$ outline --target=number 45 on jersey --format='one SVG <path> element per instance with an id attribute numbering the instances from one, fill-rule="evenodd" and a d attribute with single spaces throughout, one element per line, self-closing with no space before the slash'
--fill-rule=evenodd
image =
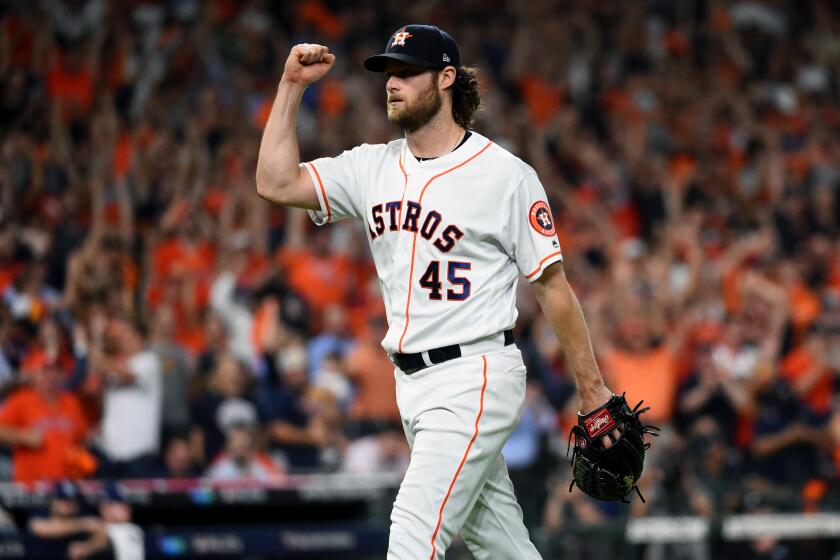
<path id="1" fill-rule="evenodd" d="M 471 283 L 467 277 L 459 276 L 460 272 L 471 270 L 471 263 L 458 261 L 444 261 L 447 279 L 446 301 L 465 301 L 471 294 Z M 429 299 L 439 301 L 443 299 L 443 285 L 441 279 L 441 261 L 432 260 L 419 280 L 420 286 L 429 291 Z"/>

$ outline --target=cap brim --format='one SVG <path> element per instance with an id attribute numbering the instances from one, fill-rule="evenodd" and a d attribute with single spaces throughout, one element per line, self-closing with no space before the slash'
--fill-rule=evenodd
<path id="1" fill-rule="evenodd" d="M 383 72 L 388 61 L 393 60 L 398 61 L 417 66 L 428 68 L 435 68 L 436 66 L 432 65 L 427 61 L 421 58 L 410 55 L 398 53 L 386 53 L 372 56 L 365 59 L 363 64 L 366 69 L 373 72 Z"/>

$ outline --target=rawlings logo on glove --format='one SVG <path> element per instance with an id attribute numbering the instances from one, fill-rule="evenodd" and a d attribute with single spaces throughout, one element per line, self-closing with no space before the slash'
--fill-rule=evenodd
<path id="1" fill-rule="evenodd" d="M 584 420 L 584 426 L 590 438 L 595 438 L 605 433 L 611 429 L 617 424 L 606 408 L 600 410 L 597 414 L 588 416 Z"/>
<path id="2" fill-rule="evenodd" d="M 576 485 L 585 493 L 597 499 L 607 501 L 624 500 L 634 488 L 644 503 L 644 499 L 638 489 L 637 483 L 642 473 L 645 453 L 651 444 L 644 441 L 644 434 L 658 435 L 659 428 L 642 424 L 638 417 L 649 408 L 640 409 L 642 402 L 638 403 L 634 409 L 630 409 L 624 396 L 613 395 L 607 403 L 585 415 L 578 415 L 578 424 L 572 428 L 568 441 L 574 436 L 575 442 L 571 461 L 573 476 L 569 491 Z M 613 439 L 613 432 L 618 432 L 618 438 L 609 445 L 604 445 L 603 438 Z"/>

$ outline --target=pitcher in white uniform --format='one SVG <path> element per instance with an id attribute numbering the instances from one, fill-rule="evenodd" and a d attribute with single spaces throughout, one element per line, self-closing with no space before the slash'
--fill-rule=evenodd
<path id="1" fill-rule="evenodd" d="M 301 44 L 292 48 L 261 143 L 257 172 L 257 193 L 274 203 L 308 209 L 314 222 L 321 225 L 349 218 L 364 221 L 386 308 L 389 328 L 382 345 L 395 365 L 397 399 L 412 459 L 392 509 L 388 559 L 439 559 L 459 532 L 476 559 L 515 560 L 541 558 L 529 537 L 500 451 L 518 421 L 525 393 L 525 366 L 513 340 L 516 286 L 520 274 L 533 284 L 537 299 L 556 332 L 574 376 L 584 412 L 594 409 L 611 398 L 595 362 L 583 314 L 562 270 L 562 254 L 544 189 L 532 167 L 470 128 L 479 103 L 475 69 L 461 66 L 459 50 L 452 36 L 431 25 L 407 25 L 390 36 L 385 53 L 367 58 L 365 68 L 386 74 L 387 118 L 404 129 L 405 137 L 386 144 L 358 146 L 339 155 L 300 164 L 295 130 L 296 116 L 305 86 L 325 76 L 336 60 L 325 45 Z"/>

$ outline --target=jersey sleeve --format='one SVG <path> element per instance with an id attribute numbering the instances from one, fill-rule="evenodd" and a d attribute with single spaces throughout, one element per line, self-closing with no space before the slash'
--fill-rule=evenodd
<path id="1" fill-rule="evenodd" d="M 534 172 L 527 172 L 510 197 L 509 204 L 503 206 L 506 213 L 502 235 L 502 241 L 508 253 L 515 261 L 520 271 L 530 283 L 537 280 L 548 266 L 563 259 L 553 217 L 547 201 L 545 190 Z"/>
<path id="2" fill-rule="evenodd" d="M 361 184 L 358 178 L 360 168 L 363 164 L 364 147 L 360 146 L 346 151 L 336 157 L 324 157 L 303 164 L 309 173 L 315 189 L 319 203 L 321 209 L 309 211 L 310 218 L 318 225 L 323 225 L 343 219 L 352 218 L 361 219 L 363 206 Z"/>

